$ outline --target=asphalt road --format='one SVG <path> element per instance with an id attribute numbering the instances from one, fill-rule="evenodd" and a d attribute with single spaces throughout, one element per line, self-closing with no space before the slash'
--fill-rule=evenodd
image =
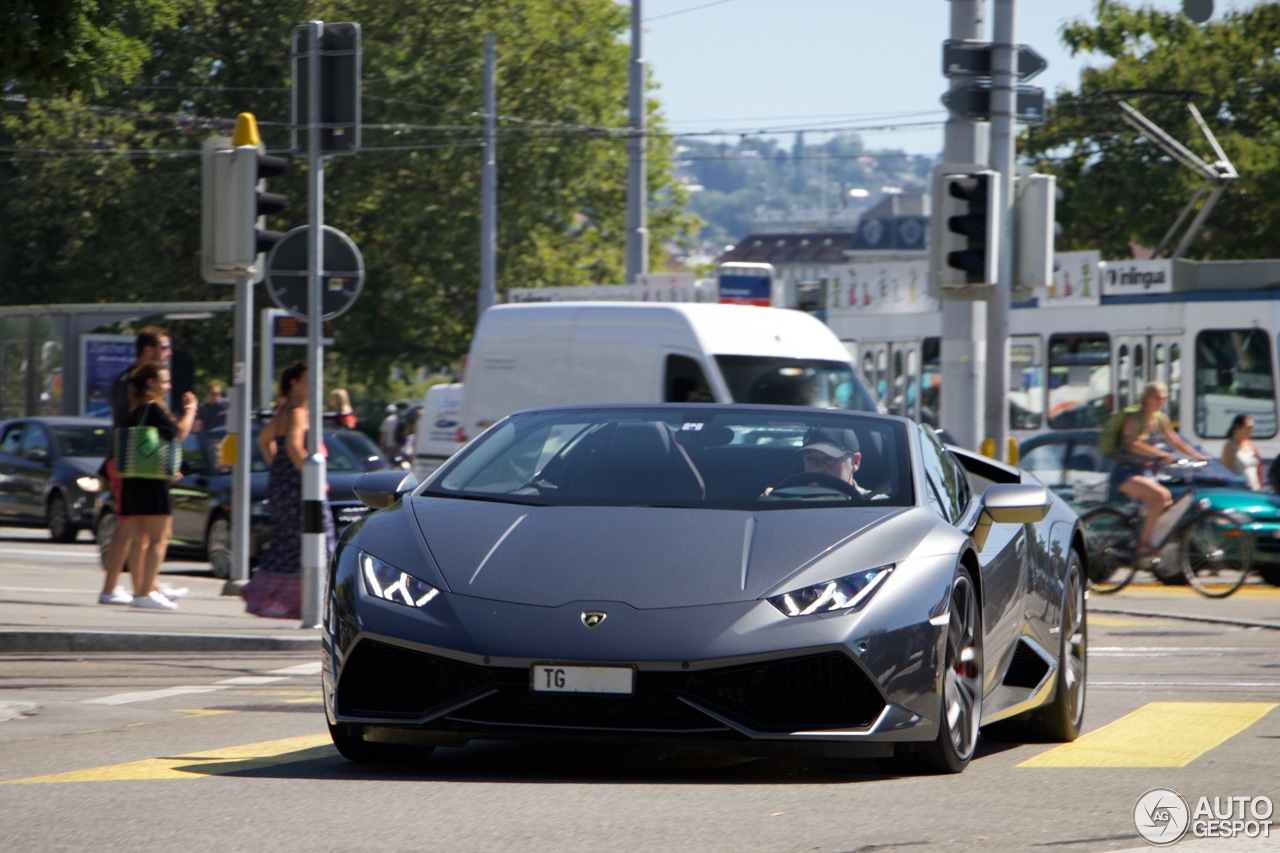
<path id="1" fill-rule="evenodd" d="M 422 764 L 375 769 L 346 762 L 329 745 L 320 703 L 317 656 L 309 652 L 0 653 L 0 705 L 27 709 L 0 723 L 0 850 L 192 851 L 215 850 L 508 851 L 841 851 L 895 849 L 969 851 L 1149 849 L 1134 828 L 1134 806 L 1152 788 L 1173 788 L 1195 809 L 1201 798 L 1280 798 L 1276 769 L 1280 739 L 1280 631 L 1223 623 L 1095 611 L 1091 620 L 1086 736 L 1072 745 L 982 743 L 979 755 L 960 776 L 917 776 L 886 762 L 768 759 L 689 749 L 485 743 L 438 751 Z M 1182 839 L 1176 850 L 1276 850 L 1276 838 Z"/>

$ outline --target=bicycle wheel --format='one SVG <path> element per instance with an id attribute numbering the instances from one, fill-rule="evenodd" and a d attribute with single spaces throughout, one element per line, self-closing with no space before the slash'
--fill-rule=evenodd
<path id="1" fill-rule="evenodd" d="M 1131 520 L 1126 514 L 1110 507 L 1099 507 L 1082 516 L 1088 562 L 1088 577 L 1090 589 L 1101 594 L 1117 593 L 1133 579 L 1136 569 L 1134 558 L 1133 539 L 1134 535 Z"/>
<path id="2" fill-rule="evenodd" d="M 1229 596 L 1242 585 L 1252 565 L 1253 545 L 1251 534 L 1224 512 L 1211 510 L 1199 514 L 1192 518 L 1183 531 L 1181 545 L 1183 570 L 1189 583 L 1203 595 L 1217 598 Z"/>

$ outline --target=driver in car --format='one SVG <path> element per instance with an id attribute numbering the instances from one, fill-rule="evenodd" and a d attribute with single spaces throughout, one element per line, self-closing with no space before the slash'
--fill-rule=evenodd
<path id="1" fill-rule="evenodd" d="M 824 486 L 823 478 L 831 478 L 849 485 L 863 500 L 874 497 L 871 491 L 863 488 L 856 483 L 854 476 L 860 465 L 862 457 L 856 432 L 850 429 L 813 427 L 806 432 L 803 445 L 799 451 L 804 467 L 804 473 L 790 476 L 777 486 L 765 489 L 764 494 L 768 495 L 776 488 L 795 486 Z M 805 474 L 815 475 L 811 481 L 805 481 Z"/>

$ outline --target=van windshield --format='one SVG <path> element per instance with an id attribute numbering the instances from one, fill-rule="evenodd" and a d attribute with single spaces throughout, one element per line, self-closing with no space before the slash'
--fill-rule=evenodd
<path id="1" fill-rule="evenodd" d="M 717 355 L 715 359 L 735 403 L 799 405 L 875 412 L 877 408 L 874 397 L 848 362 L 735 355 Z"/>

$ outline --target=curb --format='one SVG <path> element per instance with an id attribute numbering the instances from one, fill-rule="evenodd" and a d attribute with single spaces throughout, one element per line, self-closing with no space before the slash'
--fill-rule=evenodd
<path id="1" fill-rule="evenodd" d="M 0 631 L 0 653 L 115 652 L 180 652 L 313 651 L 318 654 L 321 649 L 320 637 L 315 633 L 294 636 L 248 636 L 193 634 L 160 634 L 62 631 Z"/>
<path id="2" fill-rule="evenodd" d="M 1089 612 L 1151 618 L 1168 619 L 1230 625 L 1240 627 L 1259 628 L 1273 630 L 1280 630 L 1280 624 L 1251 620 L 1157 612 L 1138 611 L 1115 608 L 1106 608 L 1089 606 Z"/>

